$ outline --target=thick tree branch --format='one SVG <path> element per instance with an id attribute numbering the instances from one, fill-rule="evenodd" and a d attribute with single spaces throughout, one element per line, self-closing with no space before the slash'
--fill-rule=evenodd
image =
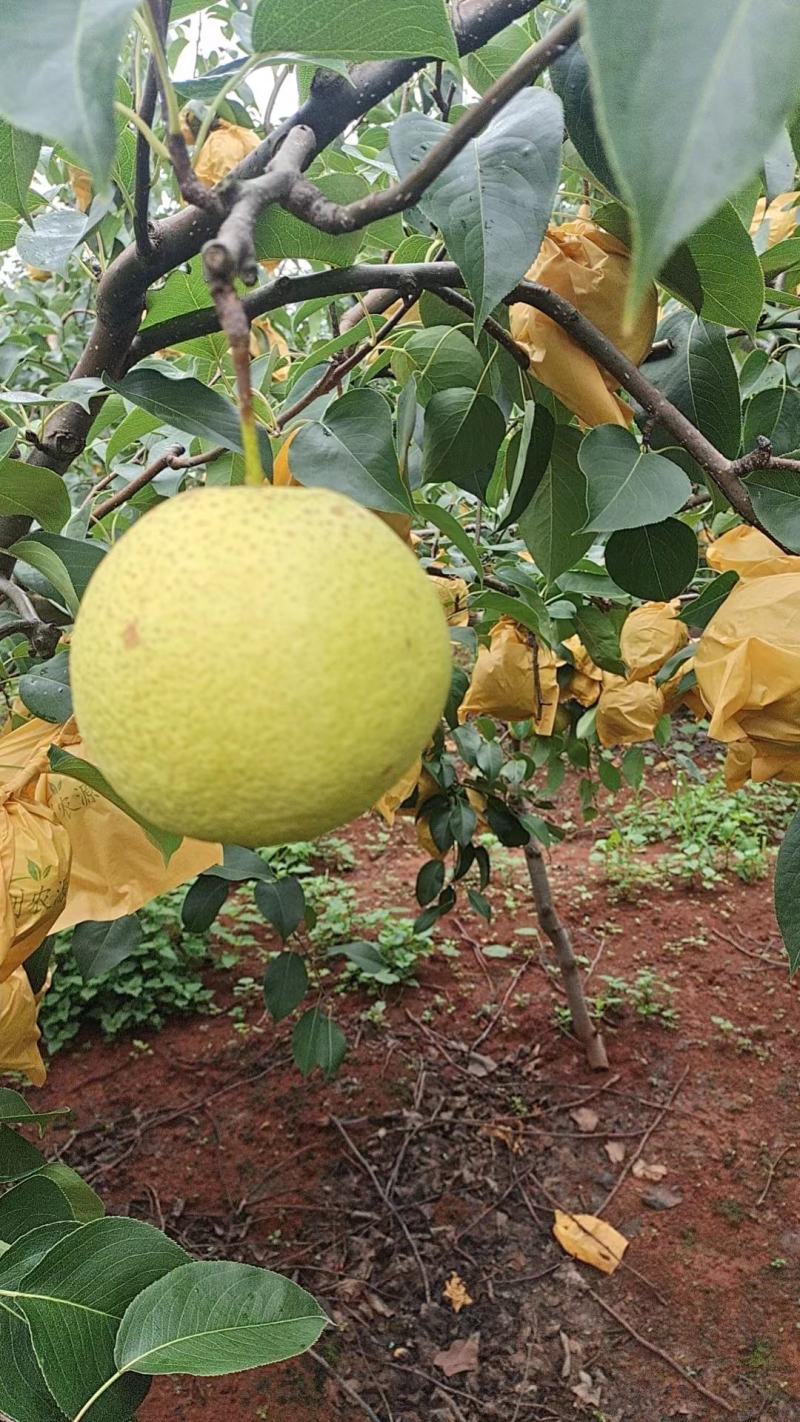
<path id="1" fill-rule="evenodd" d="M 285 198 L 315 147 L 315 138 L 312 129 L 299 125 L 291 130 L 282 146 L 270 163 L 269 170 L 259 177 L 235 185 L 232 189 L 233 203 L 216 236 L 203 246 L 203 263 L 205 276 L 211 290 L 220 283 L 230 283 L 237 275 L 248 285 L 254 285 L 258 274 L 258 265 L 254 245 L 254 228 L 260 214 L 268 206 Z"/>
<path id="2" fill-rule="evenodd" d="M 140 321 L 148 288 L 172 269 L 191 260 L 216 233 L 223 217 L 191 206 L 157 224 L 152 235 L 152 254 L 145 258 L 132 245 L 110 265 L 98 288 L 96 324 L 88 343 L 72 375 L 101 377 L 106 370 L 118 378 L 130 363 L 129 351 Z M 426 57 L 410 60 L 369 63 L 355 66 L 346 79 L 321 70 L 315 77 L 308 100 L 233 171 L 232 180 L 258 177 L 290 130 L 302 124 L 315 132 L 317 152 L 426 64 Z M 481 47 L 506 27 L 535 9 L 540 0 L 460 0 L 452 20 L 460 54 L 467 54 Z M 39 460 L 62 474 L 82 449 L 94 415 L 74 404 L 56 411 L 44 428 L 43 444 L 47 452 Z M 4 525 L 0 526 L 0 546 L 9 546 Z"/>
<path id="3" fill-rule="evenodd" d="M 569 302 L 538 283 L 523 281 L 506 297 L 507 304 L 524 303 L 537 308 L 553 320 L 618 381 L 654 421 L 664 427 L 714 481 L 734 508 L 746 521 L 760 528 L 741 474 L 757 466 L 730 461 L 681 413 L 613 343 Z M 292 301 L 382 288 L 413 296 L 421 290 L 464 287 L 464 280 L 456 265 L 447 261 L 407 265 L 371 264 L 294 277 L 280 276 L 245 300 L 245 309 L 251 319 Z M 157 349 L 218 329 L 212 308 L 149 329 L 135 347 L 136 359 Z M 775 467 L 771 455 L 768 467 Z"/>
<path id="4" fill-rule="evenodd" d="M 555 25 L 542 40 L 529 48 L 483 95 L 479 103 L 470 107 L 406 178 L 387 188 L 347 205 L 336 204 L 325 198 L 313 184 L 302 179 L 294 183 L 283 200 L 283 205 L 295 216 L 328 233 L 345 233 L 360 230 L 372 222 L 402 212 L 415 205 L 431 185 L 466 146 L 483 132 L 491 121 L 513 97 L 545 71 L 554 61 L 574 44 L 579 37 L 582 11 L 577 7 Z"/>

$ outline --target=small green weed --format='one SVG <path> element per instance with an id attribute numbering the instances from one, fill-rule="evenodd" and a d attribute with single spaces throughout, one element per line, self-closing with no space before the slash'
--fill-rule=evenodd
<path id="1" fill-rule="evenodd" d="M 749 784 L 737 793 L 728 792 L 718 771 L 706 779 L 693 779 L 682 771 L 675 778 L 673 796 L 645 799 L 640 793 L 618 811 L 610 834 L 597 842 L 592 857 L 603 864 L 607 880 L 619 897 L 634 897 L 642 888 L 673 879 L 704 888 L 715 888 L 726 871 L 749 883 L 762 878 L 768 873 L 772 850 L 798 808 L 798 791 L 777 783 Z M 655 863 L 643 863 L 640 857 L 647 845 L 675 841 L 675 845 Z"/>
<path id="2" fill-rule="evenodd" d="M 163 1026 L 168 1017 L 213 1011 L 213 995 L 203 982 L 203 971 L 213 963 L 206 938 L 186 932 L 181 925 L 180 912 L 185 891 L 180 888 L 151 902 L 140 913 L 144 934 L 136 951 L 109 974 L 85 982 L 74 963 L 69 946 L 69 934 L 58 935 L 55 942 L 55 971 L 51 987 L 42 1004 L 40 1018 L 46 1050 L 53 1055 L 75 1038 L 84 1022 L 96 1023 L 106 1039 Z"/>
<path id="3" fill-rule="evenodd" d="M 589 1008 L 594 1019 L 612 1024 L 623 1016 L 626 1010 L 645 1020 L 670 1029 L 676 1027 L 677 1013 L 672 1000 L 676 990 L 657 976 L 652 968 L 641 968 L 631 983 L 622 977 L 605 976 L 601 979 L 605 986 L 601 992 L 589 999 Z M 570 1025 L 570 1013 L 568 1007 L 559 1005 L 555 1013 L 557 1025 L 566 1031 Z"/>

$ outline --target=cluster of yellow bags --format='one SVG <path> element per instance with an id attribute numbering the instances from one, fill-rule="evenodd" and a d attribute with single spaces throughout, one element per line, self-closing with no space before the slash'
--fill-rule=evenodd
<path id="1" fill-rule="evenodd" d="M 50 932 L 59 932 L 86 920 L 111 920 L 137 911 L 148 901 L 221 861 L 221 847 L 185 839 L 167 864 L 137 824 L 98 793 L 78 781 L 50 771 L 47 749 L 58 742 L 80 757 L 83 751 L 77 732 L 69 726 L 58 727 L 34 718 L 0 739 L 0 1055 L 0 1071 L 23 1071 L 35 1085 L 44 1081 L 44 1070 L 37 1046 L 36 1005 L 23 965 Z"/>
<path id="2" fill-rule="evenodd" d="M 706 628 L 696 648 L 695 667 L 699 690 L 710 716 L 709 734 L 729 746 L 725 769 L 727 786 L 738 789 L 749 778 L 759 782 L 773 778 L 788 782 L 800 782 L 800 557 L 784 554 L 763 533 L 743 525 L 724 535 L 708 548 L 707 561 L 718 572 L 734 570 L 741 578 Z"/>
<path id="3" fill-rule="evenodd" d="M 569 301 L 638 366 L 650 349 L 657 324 L 657 291 L 653 285 L 630 328 L 624 325 L 625 297 L 630 274 L 630 255 L 624 244 L 589 220 L 580 218 L 557 227 L 549 227 L 536 261 L 527 274 L 529 280 L 538 282 Z M 630 425 L 632 409 L 614 394 L 618 383 L 548 317 L 531 306 L 520 304 L 510 307 L 510 330 L 514 339 L 528 351 L 533 375 L 588 427 L 604 424 Z"/>

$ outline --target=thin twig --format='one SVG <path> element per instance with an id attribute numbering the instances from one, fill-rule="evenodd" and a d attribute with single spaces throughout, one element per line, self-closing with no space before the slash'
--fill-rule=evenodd
<path id="1" fill-rule="evenodd" d="M 372 340 L 358 347 L 345 357 L 332 361 L 329 367 L 312 387 L 293 404 L 283 409 L 277 419 L 278 428 L 282 429 L 316 400 L 340 385 L 342 378 L 378 348 L 389 334 L 398 326 L 414 301 L 413 295 L 402 298 L 400 308 L 384 324 Z"/>
<path id="2" fill-rule="evenodd" d="M 523 370 L 528 370 L 530 366 L 530 357 L 528 351 L 516 342 L 510 334 L 490 315 L 484 320 L 482 329 L 486 331 L 502 348 L 506 350 Z M 474 319 L 475 309 L 472 303 L 458 292 L 443 286 L 436 292 L 440 299 Z"/>
<path id="3" fill-rule="evenodd" d="M 336 1372 L 324 1357 L 315 1348 L 309 1348 L 309 1355 L 331 1378 L 342 1392 L 353 1403 L 358 1406 L 371 1422 L 383 1422 L 379 1416 L 351 1385 Z"/>
<path id="4" fill-rule="evenodd" d="M 330 1119 L 341 1135 L 351 1153 L 369 1177 L 376 1191 L 384 1204 L 398 1223 L 409 1245 L 418 1268 L 423 1285 L 426 1302 L 430 1305 L 432 1297 L 428 1275 L 417 1245 L 399 1209 L 387 1195 L 373 1167 L 358 1149 L 346 1129 L 338 1118 L 332 1115 Z"/>
<path id="5" fill-rule="evenodd" d="M 528 967 L 528 963 L 523 963 L 515 972 L 497 1009 L 483 1030 L 472 1044 L 470 1051 L 475 1052 L 486 1040 L 497 1025 L 503 1015 L 506 1006 L 509 999 Z"/>
<path id="6" fill-rule="evenodd" d="M 99 522 L 149 484 L 162 472 L 171 466 L 173 460 L 183 453 L 183 446 L 176 444 L 131 480 L 125 487 L 110 497 L 94 510 L 91 517 L 93 522 Z"/>
<path id="7" fill-rule="evenodd" d="M 357 231 L 377 220 L 396 214 L 416 205 L 427 190 L 469 143 L 479 136 L 498 113 L 520 92 L 527 87 L 578 40 L 582 17 L 582 7 L 577 6 L 553 26 L 544 38 L 533 45 L 486 90 L 478 103 L 469 108 L 402 181 L 347 205 L 336 204 L 325 198 L 311 182 L 301 178 L 292 185 L 282 203 L 291 213 L 325 232 L 342 233 Z"/>
<path id="8" fill-rule="evenodd" d="M 764 1203 L 771 1187 L 774 1179 L 777 1167 L 787 1154 L 798 1148 L 796 1143 L 790 1143 L 773 1159 L 769 1160 L 767 1180 L 756 1202 L 757 1207 Z"/>
<path id="9" fill-rule="evenodd" d="M 614 1185 L 597 1210 L 598 1215 L 604 1214 L 608 1206 L 615 1197 L 628 1175 L 634 1163 L 642 1154 L 652 1136 L 663 1121 L 667 1111 L 671 1106 L 679 1093 L 690 1070 L 687 1065 L 673 1088 L 667 1101 L 660 1109 L 658 1113 L 644 1134 L 640 1142 L 624 1165 Z"/>
<path id="10" fill-rule="evenodd" d="M 747 949 L 735 941 L 732 937 L 716 927 L 712 925 L 712 931 L 717 936 L 743 955 L 762 964 L 779 968 L 786 973 L 787 963 Z"/>
<path id="11" fill-rule="evenodd" d="M 703 1396 L 728 1413 L 733 1413 L 734 1409 L 723 1399 L 706 1388 L 677 1362 L 671 1355 L 639 1334 L 612 1306 L 607 1303 L 590 1287 L 586 1285 L 586 1291 L 598 1306 L 609 1315 L 637 1342 L 648 1351 L 658 1357 Z"/>
<path id="12" fill-rule="evenodd" d="M 151 172 L 151 150 L 144 131 L 138 130 L 136 135 L 133 226 L 137 252 L 144 261 L 149 260 L 153 252 L 149 216 L 149 207 Z M 139 109 L 139 116 L 148 128 L 152 128 L 158 91 L 156 68 L 152 55 L 148 63 Z M 162 0 L 161 9 L 158 25 L 162 43 L 166 37 L 172 0 Z"/>

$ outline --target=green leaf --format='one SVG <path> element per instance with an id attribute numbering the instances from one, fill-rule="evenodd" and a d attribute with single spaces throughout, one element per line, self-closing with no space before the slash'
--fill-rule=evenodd
<path id="1" fill-rule="evenodd" d="M 800 450 L 800 390 L 780 386 L 761 390 L 747 402 L 745 414 L 744 447 L 748 451 L 754 448 L 757 438 L 761 436 L 769 437 L 774 455 L 790 455 Z"/>
<path id="2" fill-rule="evenodd" d="M 800 237 L 791 237 L 778 243 L 761 254 L 760 263 L 765 277 L 774 277 L 800 264 Z"/>
<path id="3" fill-rule="evenodd" d="M 587 46 L 600 128 L 611 165 L 632 208 L 634 227 L 633 268 L 629 298 L 631 311 L 639 305 L 649 284 L 672 252 L 752 176 L 796 101 L 800 46 L 800 11 L 785 0 L 715 0 L 711 6 L 686 0 L 592 0 L 587 10 Z"/>
<path id="4" fill-rule="evenodd" d="M 72 935 L 70 946 L 79 971 L 84 981 L 90 981 L 108 973 L 136 951 L 142 941 L 143 931 L 140 919 L 133 913 L 111 921 L 87 921 L 77 925 Z"/>
<path id="5" fill-rule="evenodd" d="M 530 834 L 520 818 L 502 801 L 494 797 L 490 797 L 487 805 L 486 816 L 490 828 L 504 846 L 509 847 L 523 847 L 529 843 Z"/>
<path id="6" fill-rule="evenodd" d="M 462 64 L 468 80 L 477 93 L 482 94 L 505 73 L 507 69 L 521 57 L 531 45 L 531 37 L 521 24 L 510 24 L 480 49 L 466 56 Z"/>
<path id="7" fill-rule="evenodd" d="M 118 382 L 106 377 L 106 384 L 132 403 L 147 411 L 161 422 L 185 432 L 241 452 L 243 448 L 239 416 L 236 406 L 217 391 L 209 388 L 193 377 L 172 378 L 152 368 L 133 369 Z M 267 474 L 271 469 L 271 451 L 266 431 L 259 429 L 259 442 L 263 464 Z"/>
<path id="8" fill-rule="evenodd" d="M 641 785 L 643 780 L 645 765 L 644 753 L 639 745 L 630 747 L 625 753 L 622 760 L 622 771 L 623 777 L 628 785 L 635 789 Z"/>
<path id="9" fill-rule="evenodd" d="M 739 580 L 739 575 L 731 570 L 716 576 L 696 598 L 684 606 L 677 618 L 691 628 L 704 629 L 729 595 L 733 588 Z"/>
<path id="10" fill-rule="evenodd" d="M 286 951 L 280 954 L 267 965 L 264 978 L 264 994 L 265 1004 L 273 1020 L 279 1022 L 292 1013 L 302 1000 L 308 990 L 309 982 L 305 961 L 302 956 L 295 952 Z"/>
<path id="11" fill-rule="evenodd" d="M 364 233 L 360 231 L 342 234 L 325 233 L 284 211 L 275 203 L 267 207 L 257 221 L 254 236 L 257 257 L 270 259 L 297 258 L 322 262 L 334 266 L 347 266 L 354 261 L 364 242 Z M 325 173 L 314 179 L 315 184 L 325 197 L 336 203 L 347 204 L 363 198 L 376 189 L 360 174 L 351 172 Z M 378 223 L 375 227 L 376 236 L 383 224 Z"/>
<path id="12" fill-rule="evenodd" d="M 76 613 L 81 599 L 95 570 L 107 551 L 105 546 L 97 542 L 75 540 L 56 534 L 35 532 L 19 540 L 8 550 L 16 559 L 29 565 L 44 575 L 63 598 L 65 605 L 71 612 Z"/>
<path id="13" fill-rule="evenodd" d="M 329 406 L 321 420 L 301 427 L 292 442 L 289 459 L 291 473 L 303 486 L 330 488 L 347 495 L 365 507 L 384 512 L 411 513 L 413 505 L 400 477 L 399 465 L 393 439 L 391 410 L 386 400 L 373 389 L 353 389 Z"/>
<path id="14" fill-rule="evenodd" d="M 329 1080 L 334 1076 L 346 1053 L 346 1039 L 331 1017 L 318 1006 L 305 1012 L 295 1026 L 292 1038 L 292 1049 L 294 1061 L 303 1076 L 308 1076 L 318 1065 Z"/>
<path id="15" fill-rule="evenodd" d="M 51 470 L 22 462 L 16 459 L 6 458 L 0 460 L 0 515 L 28 515 L 35 519 L 47 530 L 57 533 L 69 519 L 71 512 L 70 499 L 62 478 Z"/>
<path id="16" fill-rule="evenodd" d="M 450 811 L 449 824 L 455 842 L 462 847 L 470 842 L 477 827 L 477 816 L 475 812 L 466 800 L 457 800 Z"/>
<path id="17" fill-rule="evenodd" d="M 236 845 L 224 845 L 222 864 L 212 866 L 204 871 L 204 875 L 217 877 L 234 882 L 244 882 L 252 879 L 269 881 L 275 878 L 273 870 L 251 849 Z"/>
<path id="18" fill-rule="evenodd" d="M 774 903 L 776 916 L 782 939 L 788 955 L 791 975 L 795 974 L 800 966 L 800 812 L 792 820 L 779 849 L 776 865 L 774 887 Z"/>
<path id="19" fill-rule="evenodd" d="M 344 7 L 339 0 L 262 0 L 254 15 L 252 40 L 254 51 L 286 51 L 354 61 L 424 56 L 457 61 L 458 53 L 444 0 L 405 0 L 401 7 L 392 0 L 352 0 Z"/>
<path id="20" fill-rule="evenodd" d="M 509 487 L 509 506 L 498 527 L 498 531 L 502 531 L 519 520 L 528 508 L 544 477 L 551 459 L 556 431 L 556 424 L 551 413 L 543 404 L 527 402 L 522 429 L 511 439 L 507 459 L 507 470 L 514 463 L 513 473 L 508 481 Z M 531 407 L 533 411 L 532 422 L 530 418 Z"/>
<path id="21" fill-rule="evenodd" d="M 683 471 L 661 455 L 644 452 L 633 435 L 619 426 L 604 425 L 589 431 L 580 445 L 578 461 L 586 479 L 586 502 L 588 514 L 583 527 L 598 532 L 612 532 L 659 522 L 678 510 L 691 495 L 691 483 Z M 570 564 L 566 563 L 558 568 L 558 573 L 566 571 Z"/>
<path id="22" fill-rule="evenodd" d="M 458 154 L 420 199 L 420 208 L 440 228 L 451 257 L 460 266 L 475 307 L 476 330 L 517 281 L 524 276 L 538 252 L 554 203 L 561 165 L 562 113 L 560 101 L 550 91 L 531 87 L 514 97 L 480 135 Z M 390 150 L 401 178 L 405 177 L 450 130 L 445 123 L 419 114 L 406 114 L 390 130 Z"/>
<path id="23" fill-rule="evenodd" d="M 519 521 L 519 531 L 529 551 L 548 582 L 552 582 L 581 558 L 591 545 L 593 536 L 585 533 L 587 505 L 587 482 L 578 460 L 581 437 L 577 427 L 563 425 L 554 427 L 550 463 L 529 506 Z"/>
<path id="24" fill-rule="evenodd" d="M 54 940 L 52 936 L 48 936 L 40 944 L 26 959 L 23 966 L 33 992 L 37 994 L 41 991 L 45 984 L 52 960 Z"/>
<path id="25" fill-rule="evenodd" d="M 723 327 L 708 324 L 679 310 L 659 325 L 658 338 L 671 341 L 673 353 L 664 359 L 647 363 L 648 379 L 720 450 L 730 458 L 737 456 L 741 441 L 741 411 L 737 372 Z M 659 448 L 674 445 L 674 437 L 658 425 L 653 432 L 652 443 Z"/>
<path id="26" fill-rule="evenodd" d="M 391 368 L 399 383 L 403 385 L 413 376 L 417 377 L 418 402 L 425 406 L 436 392 L 454 387 L 477 389 L 484 378 L 484 361 L 476 346 L 461 330 L 453 326 L 430 326 L 414 332 L 392 352 Z"/>
<path id="27" fill-rule="evenodd" d="M 52 771 L 77 780 L 95 790 L 126 814 L 140 826 L 148 838 L 159 849 L 166 864 L 182 841 L 182 837 L 160 829 L 138 815 L 119 797 L 97 768 L 84 760 L 56 746 L 50 746 L 48 753 L 48 759 Z"/>
<path id="28" fill-rule="evenodd" d="M 366 941 L 355 941 L 342 945 L 335 945 L 328 950 L 328 957 L 343 955 L 362 973 L 388 985 L 398 982 L 397 975 L 390 969 L 378 946 L 374 943 Z"/>
<path id="29" fill-rule="evenodd" d="M 0 119 L 0 201 L 27 219 L 29 190 L 40 152 L 41 140 L 37 135 L 21 131 Z"/>
<path id="30" fill-rule="evenodd" d="M 87 233 L 90 224 L 87 215 L 73 209 L 55 209 L 44 211 L 33 219 L 31 226 L 21 226 L 16 235 L 17 254 L 25 263 L 49 272 L 65 274 L 69 257 Z"/>
<path id="31" fill-rule="evenodd" d="M 65 1220 L 90 1220 L 102 1214 L 102 1204 L 92 1190 L 75 1172 L 64 1166 L 56 1164 L 46 1166 L 35 1174 L 23 1180 L 0 1197 L 0 1239 L 10 1244 L 37 1226 Z"/>
<path id="32" fill-rule="evenodd" d="M 53 1110 L 40 1112 L 33 1110 L 25 1099 L 14 1089 L 0 1087 L 0 1122 L 25 1124 L 38 1126 L 40 1137 L 46 1126 L 56 1120 L 69 1117 L 70 1113 L 68 1108 L 57 1108 Z"/>
<path id="33" fill-rule="evenodd" d="M 684 590 L 691 581 L 697 568 L 698 550 L 696 533 L 675 517 L 645 527 L 623 530 L 613 533 L 606 547 L 606 568 L 611 578 L 624 590 L 644 600 L 670 600 Z"/>
<path id="34" fill-rule="evenodd" d="M 134 408 L 125 415 L 120 397 L 110 397 L 119 399 L 123 412 L 111 435 L 106 450 L 106 459 L 110 464 L 124 450 L 137 443 L 147 434 L 158 428 L 160 423 L 159 418 L 140 408 Z"/>
<path id="35" fill-rule="evenodd" d="M 18 1180 L 40 1170 L 46 1164 L 44 1156 L 18 1132 L 10 1129 L 7 1125 L 1 1125 L 0 1130 L 0 1181 Z"/>
<path id="36" fill-rule="evenodd" d="M 254 893 L 256 904 L 265 918 L 284 941 L 292 935 L 303 920 L 305 912 L 305 900 L 303 890 L 299 880 L 293 876 L 288 876 L 272 882 L 257 882 Z"/>
<path id="37" fill-rule="evenodd" d="M 119 55 L 136 0 L 37 0 L 34 23 L 27 6 L 21 6 L 13 0 L 4 0 L 0 8 L 0 113 L 12 123 L 25 130 L 62 143 L 93 175 L 99 188 L 106 187 L 117 143 L 113 109 Z"/>
<path id="38" fill-rule="evenodd" d="M 472 887 L 467 887 L 467 897 L 473 909 L 487 922 L 491 921 L 492 911 L 491 906 L 487 899 L 480 893 Z"/>
<path id="39" fill-rule="evenodd" d="M 270 1271 L 235 1262 L 204 1261 L 185 1264 L 146 1288 L 129 1306 L 120 1325 L 115 1352 L 117 1368 L 155 1375 L 182 1373 L 194 1376 L 215 1376 L 280 1362 L 307 1350 L 317 1341 L 329 1320 L 311 1295 L 289 1280 Z"/>
<path id="40" fill-rule="evenodd" d="M 756 514 L 766 530 L 793 552 L 800 552 L 800 482 L 794 472 L 779 470 L 758 470 L 746 478 L 745 482 Z"/>
<path id="41" fill-rule="evenodd" d="M 0 1375 L 0 1413 L 14 1422 L 65 1422 L 64 1415 L 46 1385 L 37 1361 L 28 1324 L 22 1315 L 12 1310 L 11 1306 L 0 1298 L 0 1355 L 4 1363 Z"/>
<path id="42" fill-rule="evenodd" d="M 450 481 L 480 498 L 484 497 L 505 432 L 505 419 L 498 405 L 487 396 L 476 394 L 474 390 L 456 388 L 437 392 L 430 401 L 425 412 L 423 443 L 422 482 Z"/>
<path id="43" fill-rule="evenodd" d="M 426 862 L 420 869 L 417 875 L 415 890 L 417 901 L 423 907 L 437 898 L 444 885 L 445 867 L 442 861 L 434 859 Z"/>
<path id="44" fill-rule="evenodd" d="M 731 203 L 727 202 L 687 240 L 686 249 L 698 274 L 702 297 L 699 313 L 704 321 L 734 327 L 740 325 L 751 333 L 755 331 L 764 303 L 764 275 L 748 231 Z M 683 252 L 683 248 L 677 248 L 673 261 Z M 662 279 L 667 278 L 669 268 L 664 270 Z"/>
<path id="45" fill-rule="evenodd" d="M 552 628 L 550 618 L 542 598 L 534 599 L 529 591 L 525 597 L 516 597 L 493 591 L 487 591 L 476 596 L 473 601 L 473 606 L 478 609 L 483 609 L 501 616 L 508 616 L 525 626 L 544 642 L 550 644 L 552 637 Z"/>
<path id="46" fill-rule="evenodd" d="M 611 609 L 607 612 L 593 606 L 587 605 L 576 610 L 575 619 L 576 630 L 591 659 L 602 669 L 618 675 L 624 675 L 626 670 L 620 654 L 620 630 L 627 614 L 624 608 Z"/>
<path id="47" fill-rule="evenodd" d="M 474 568 L 478 575 L 482 580 L 482 569 L 480 552 L 469 536 L 464 530 L 459 520 L 439 505 L 422 501 L 415 501 L 415 508 L 420 517 L 434 524 L 459 550 L 468 563 Z"/>
<path id="48" fill-rule="evenodd" d="M 205 933 L 215 921 L 228 896 L 229 888 L 228 882 L 218 876 L 201 874 L 189 889 L 182 904 L 181 917 L 183 925 L 189 932 L 197 934 Z"/>
<path id="49" fill-rule="evenodd" d="M 582 44 L 578 42 L 574 44 L 550 66 L 550 74 L 554 90 L 562 102 L 567 133 L 579 156 L 590 172 L 609 193 L 617 195 L 619 186 L 610 166 L 598 129 L 589 67 Z"/>
<path id="50" fill-rule="evenodd" d="M 47 1385 L 61 1408 L 72 1418 L 116 1370 L 113 1347 L 121 1319 L 131 1301 L 162 1275 L 187 1263 L 186 1252 L 148 1224 L 130 1219 L 110 1218 L 93 1221 L 55 1244 L 21 1280 L 13 1301 L 25 1316 L 34 1338 L 38 1360 Z M 128 1377 L 113 1385 L 86 1415 L 92 1422 L 129 1417 L 146 1391 L 138 1381 Z"/>
<path id="51" fill-rule="evenodd" d="M 72 702 L 69 677 L 69 659 L 67 651 L 58 653 L 48 661 L 34 665 L 28 673 L 20 677 L 18 688 L 20 697 L 26 707 L 36 716 L 53 723 L 62 724 L 68 720 L 72 713 Z"/>

